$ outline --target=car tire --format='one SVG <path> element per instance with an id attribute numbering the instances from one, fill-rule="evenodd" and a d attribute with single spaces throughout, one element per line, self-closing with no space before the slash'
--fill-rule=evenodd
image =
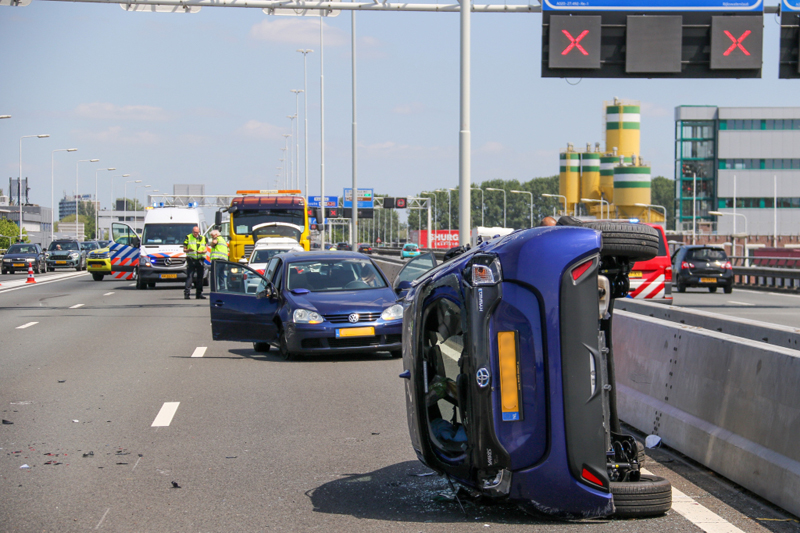
<path id="1" fill-rule="evenodd" d="M 80 263 L 76 266 L 75 270 L 79 272 L 83 270 L 82 269 Z"/>
<path id="2" fill-rule="evenodd" d="M 136 289 L 139 290 L 145 290 L 147 287 L 147 285 L 141 278 L 138 274 L 138 270 L 137 272 L 136 281 Z"/>
<path id="3" fill-rule="evenodd" d="M 54 272 L 55 270 L 55 268 L 53 267 L 48 267 L 47 270 L 49 272 Z"/>
<path id="4" fill-rule="evenodd" d="M 150 289 L 154 289 L 156 287 L 156 283 L 154 282 L 149 282 L 148 281 L 147 286 Z"/>
<path id="5" fill-rule="evenodd" d="M 600 231 L 602 235 L 602 246 L 601 255 L 626 258 L 632 261 L 644 261 L 652 259 L 658 255 L 659 241 L 659 233 L 655 228 L 642 224 L 632 224 L 600 221 L 584 223 L 584 226 Z"/>
<path id="6" fill-rule="evenodd" d="M 288 350 L 288 343 L 285 336 L 285 333 L 282 329 L 279 334 L 279 350 L 280 358 L 286 361 L 290 361 L 296 356 Z"/>
<path id="7" fill-rule="evenodd" d="M 731 294 L 733 289 L 732 284 L 731 284 L 724 286 L 724 293 L 727 294 Z"/>
<path id="8" fill-rule="evenodd" d="M 33 268 L 34 275 L 35 274 L 39 274 L 41 273 L 39 268 L 38 265 L 37 266 Z"/>
<path id="9" fill-rule="evenodd" d="M 394 350 L 389 352 L 392 358 L 397 359 L 402 357 L 402 350 Z"/>
<path id="10" fill-rule="evenodd" d="M 686 289 L 685 285 L 679 282 L 678 281 L 676 288 L 677 292 L 680 293 L 685 293 Z"/>
<path id="11" fill-rule="evenodd" d="M 672 500 L 672 488 L 668 480 L 658 476 L 642 474 L 638 481 L 624 482 L 611 482 L 610 487 L 616 509 L 615 516 L 620 517 L 643 517 L 664 515 L 671 508 Z"/>
<path id="12" fill-rule="evenodd" d="M 717 291 L 717 287 L 708 287 L 710 293 L 715 293 Z"/>
<path id="13" fill-rule="evenodd" d="M 265 353 L 270 351 L 271 347 L 272 346 L 268 343 L 264 342 L 253 342 L 253 350 L 259 353 Z"/>
<path id="14" fill-rule="evenodd" d="M 104 278 L 104 274 L 96 272 L 93 272 L 92 275 L 94 281 L 102 281 Z"/>

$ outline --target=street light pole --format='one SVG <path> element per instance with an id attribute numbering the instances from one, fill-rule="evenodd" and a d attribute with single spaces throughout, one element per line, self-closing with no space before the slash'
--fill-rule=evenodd
<path id="1" fill-rule="evenodd" d="M 25 135 L 20 138 L 19 151 L 19 176 L 18 187 L 19 221 L 19 242 L 22 243 L 22 235 L 23 219 L 22 210 L 21 191 L 22 169 L 22 140 L 25 138 L 45 138 L 49 137 L 49 134 L 40 134 L 38 135 Z M 12 116 L 8 115 L 3 118 L 9 118 Z M 11 191 L 9 191 L 9 199 L 11 196 Z"/>
<path id="2" fill-rule="evenodd" d="M 295 94 L 296 98 L 296 110 L 295 117 L 298 118 L 296 127 L 295 144 L 295 148 L 296 172 L 295 170 L 297 184 L 296 188 L 299 189 L 300 187 L 299 159 L 299 146 L 300 142 L 299 129 L 300 125 L 299 116 L 299 94 L 304 92 L 304 90 L 298 89 L 292 89 L 291 92 Z"/>
<path id="3" fill-rule="evenodd" d="M 553 198 L 553 197 L 562 198 L 564 201 L 564 213 L 566 216 L 567 212 L 567 200 L 566 196 L 562 195 L 554 194 L 550 194 L 544 193 L 546 194 L 541 194 L 542 197 Z"/>
<path id="4" fill-rule="evenodd" d="M 356 16 L 355 11 L 351 11 L 351 74 L 352 108 L 352 169 L 352 213 L 351 224 L 354 250 L 357 250 L 356 241 L 357 243 L 358 217 L 358 191 L 357 168 L 357 114 L 356 91 L 357 87 L 356 82 Z"/>
<path id="5" fill-rule="evenodd" d="M 304 165 L 305 183 L 305 194 L 306 206 L 308 203 L 308 198 L 309 194 L 308 189 L 308 115 L 307 111 L 308 105 L 307 76 L 307 54 L 314 52 L 310 49 L 298 49 L 297 52 L 302 53 L 304 58 L 303 62 L 304 66 L 304 155 L 305 161 Z"/>
<path id="6" fill-rule="evenodd" d="M 289 156 L 289 166 L 290 170 L 289 189 L 294 189 L 295 173 L 295 163 L 294 144 L 296 140 L 295 135 L 295 124 L 294 122 L 297 117 L 297 114 L 293 115 L 287 115 L 291 122 L 290 128 L 291 134 L 290 133 Z"/>
<path id="7" fill-rule="evenodd" d="M 504 198 L 504 210 L 503 208 L 504 216 L 503 218 L 504 222 L 503 226 L 505 229 L 506 225 L 506 205 L 507 207 L 506 200 L 506 192 L 504 189 L 490 188 L 487 187 L 486 190 L 489 191 L 503 192 Z"/>
<path id="8" fill-rule="evenodd" d="M 124 214 L 123 219 L 126 224 L 127 224 L 127 192 L 126 194 L 127 183 L 141 183 L 142 180 L 130 180 L 125 182 L 124 183 Z M 134 203 L 134 207 L 135 209 L 135 205 Z"/>
<path id="9" fill-rule="evenodd" d="M 112 175 L 111 178 L 111 186 L 112 200 L 111 204 L 112 208 L 112 213 L 115 209 L 116 205 L 113 184 L 113 179 L 116 177 L 121 177 L 126 178 L 130 176 L 130 174 L 121 174 L 123 175 L 118 175 L 116 176 Z M 109 239 L 111 238 L 111 234 L 109 232 Z"/>
<path id="10" fill-rule="evenodd" d="M 533 225 L 533 196 L 531 192 L 525 191 L 511 190 L 512 193 L 523 194 L 528 194 L 530 197 L 530 226 L 532 229 Z"/>
<path id="11" fill-rule="evenodd" d="M 99 217 L 98 213 L 99 209 L 98 186 L 98 172 L 105 169 L 96 169 L 96 178 L 95 197 L 94 196 L 95 203 L 95 227 L 94 240 L 98 240 L 97 234 L 98 230 L 98 225 Z M 112 167 L 104 170 L 113 171 L 117 169 Z"/>
<path id="12" fill-rule="evenodd" d="M 76 178 L 75 201 L 75 213 L 76 237 L 79 241 L 82 240 L 78 234 L 79 210 L 78 204 L 79 198 L 78 190 L 79 186 L 78 182 L 79 180 L 79 162 L 99 162 L 99 159 L 90 159 L 88 160 L 79 160 L 76 164 Z"/>
<path id="13" fill-rule="evenodd" d="M 484 194 L 484 190 L 481 188 L 474 188 L 473 186 L 472 190 L 476 190 L 481 192 L 481 226 L 484 226 L 484 217 L 485 209 Z"/>
<path id="14" fill-rule="evenodd" d="M 139 186 L 138 184 L 134 186 L 134 210 L 135 208 L 136 202 L 138 201 L 137 196 L 137 190 Z M 137 218 L 138 217 L 134 216 L 134 230 L 138 229 L 137 228 Z M 143 185 L 142 187 L 146 189 L 151 187 L 151 185 L 147 184 L 149 185 Z"/>
<path id="15" fill-rule="evenodd" d="M 60 151 L 73 152 L 78 150 L 75 148 L 68 149 L 61 149 L 53 150 L 51 154 L 51 233 L 50 231 L 51 243 L 54 239 L 54 212 L 55 208 L 54 199 L 54 153 Z"/>

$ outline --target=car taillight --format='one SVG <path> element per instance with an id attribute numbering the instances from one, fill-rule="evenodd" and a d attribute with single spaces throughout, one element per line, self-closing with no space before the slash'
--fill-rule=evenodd
<path id="1" fill-rule="evenodd" d="M 690 269 L 695 268 L 695 265 L 691 263 L 684 261 L 681 264 L 681 268 L 684 269 Z"/>
<path id="2" fill-rule="evenodd" d="M 724 266 L 724 268 L 728 270 L 732 270 L 732 263 L 729 261 L 727 261 Z"/>
<path id="3" fill-rule="evenodd" d="M 665 281 L 671 281 L 672 279 L 672 268 L 671 266 L 667 266 L 665 270 Z"/>
<path id="4" fill-rule="evenodd" d="M 592 265 L 594 261 L 593 258 L 586 261 L 573 269 L 571 273 L 573 280 L 577 281 Z"/>

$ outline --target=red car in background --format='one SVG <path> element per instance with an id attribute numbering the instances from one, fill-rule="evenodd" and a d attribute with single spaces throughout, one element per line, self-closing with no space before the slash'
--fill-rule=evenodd
<path id="1" fill-rule="evenodd" d="M 659 234 L 659 249 L 656 257 L 647 261 L 635 262 L 629 275 L 630 285 L 629 298 L 641 299 L 668 304 L 672 304 L 672 265 L 666 242 L 666 235 L 662 226 L 654 224 L 647 224 L 657 230 Z"/>

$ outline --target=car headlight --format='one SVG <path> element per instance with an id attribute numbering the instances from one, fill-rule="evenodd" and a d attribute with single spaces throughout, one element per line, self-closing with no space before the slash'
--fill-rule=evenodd
<path id="1" fill-rule="evenodd" d="M 10 262 L 13 260 L 6 258 L 5 259 L 4 257 L 3 262 Z"/>
<path id="2" fill-rule="evenodd" d="M 322 316 L 317 312 L 304 309 L 296 309 L 293 314 L 293 319 L 295 323 L 299 323 L 318 324 L 323 322 Z"/>
<path id="3" fill-rule="evenodd" d="M 403 308 L 401 304 L 396 304 L 387 308 L 383 311 L 381 315 L 381 319 L 388 321 L 397 320 L 402 319 L 403 315 Z"/>
<path id="4" fill-rule="evenodd" d="M 70 257 L 74 259 L 80 257 L 80 254 L 76 252 L 74 252 L 70 254 Z"/>
<path id="5" fill-rule="evenodd" d="M 139 265 L 141 266 L 145 266 L 150 267 L 151 265 L 149 258 L 150 257 L 144 256 L 140 256 L 139 261 Z"/>

